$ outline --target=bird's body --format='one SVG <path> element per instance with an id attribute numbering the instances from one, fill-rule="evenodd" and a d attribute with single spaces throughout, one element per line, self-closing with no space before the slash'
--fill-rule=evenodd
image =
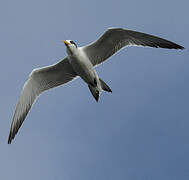
<path id="1" fill-rule="evenodd" d="M 100 90 L 100 84 L 99 80 L 98 75 L 91 62 L 87 56 L 84 52 L 82 48 L 77 48 L 73 47 L 72 49 L 72 53 L 69 53 L 69 50 L 67 50 L 68 55 L 68 59 L 74 70 L 87 84 L 90 84 L 95 86 L 94 84 L 94 80 L 98 81 L 97 82 L 98 87 Z"/>
<path id="2" fill-rule="evenodd" d="M 72 40 L 63 41 L 67 47 L 67 54 L 69 55 L 59 62 L 53 65 L 33 70 L 25 84 L 21 93 L 21 95 L 16 107 L 11 125 L 8 141 L 9 145 L 11 143 L 27 115 L 37 97 L 43 92 L 47 90 L 64 84 L 72 80 L 76 77 L 81 77 L 88 86 L 94 98 L 98 101 L 100 93 L 103 91 L 112 92 L 106 83 L 101 79 L 99 77 L 94 67 L 99 64 L 103 63 L 107 59 L 121 49 L 125 47 L 134 45 L 141 46 L 145 46 L 158 48 L 179 49 L 184 49 L 183 47 L 177 44 L 167 40 L 158 37 L 143 33 L 125 29 L 119 28 L 110 28 L 96 41 L 86 46 L 82 47 L 78 47 Z"/>

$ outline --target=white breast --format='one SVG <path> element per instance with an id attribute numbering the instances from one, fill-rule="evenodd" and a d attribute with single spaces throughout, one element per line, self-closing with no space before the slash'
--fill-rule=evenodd
<path id="1" fill-rule="evenodd" d="M 69 55 L 69 61 L 75 71 L 85 82 L 89 83 L 94 81 L 95 80 L 93 79 L 97 77 L 97 74 L 93 67 L 92 63 L 91 62 L 87 56 L 82 49 L 83 48 L 78 48 L 73 50 L 71 55 Z"/>

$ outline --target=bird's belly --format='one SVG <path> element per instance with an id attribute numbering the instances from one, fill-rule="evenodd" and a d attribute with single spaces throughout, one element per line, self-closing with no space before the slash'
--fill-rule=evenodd
<path id="1" fill-rule="evenodd" d="M 85 82 L 89 84 L 90 83 L 94 81 L 94 79 L 96 76 L 95 70 L 93 69 L 93 65 L 91 63 L 88 59 L 80 58 L 76 57 L 78 58 L 73 57 L 71 59 L 70 57 L 70 62 L 74 70 Z"/>

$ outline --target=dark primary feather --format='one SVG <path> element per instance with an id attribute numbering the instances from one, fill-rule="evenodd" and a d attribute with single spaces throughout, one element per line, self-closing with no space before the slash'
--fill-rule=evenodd
<path id="1" fill-rule="evenodd" d="M 33 70 L 25 84 L 20 97 L 14 113 L 13 119 L 11 125 L 8 141 L 8 144 L 10 144 L 12 140 L 13 140 L 19 129 L 26 117 L 32 105 L 38 96 L 43 92 L 51 88 L 59 86 L 70 81 L 77 76 L 77 75 L 70 64 L 67 58 L 65 58 L 65 59 L 54 65 L 46 67 Z"/>
<path id="2" fill-rule="evenodd" d="M 134 45 L 141 46 L 145 46 L 157 48 L 179 49 L 183 49 L 185 48 L 175 43 L 155 36 L 143 33 L 125 29 L 119 28 L 110 28 L 98 39 L 94 42 L 84 47 L 84 50 L 88 56 L 94 66 L 101 63 L 111 56 L 115 53 L 122 48 L 126 46 L 130 46 Z"/>

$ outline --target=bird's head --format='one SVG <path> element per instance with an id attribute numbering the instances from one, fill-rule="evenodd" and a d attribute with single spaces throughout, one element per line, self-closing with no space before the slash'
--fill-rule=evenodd
<path id="1" fill-rule="evenodd" d="M 75 49 L 76 51 L 77 47 L 77 46 L 75 42 L 71 40 L 63 40 L 63 41 L 67 48 L 67 52 L 69 53 L 73 53 Z"/>
<path id="2" fill-rule="evenodd" d="M 71 40 L 63 40 L 63 41 L 67 48 L 68 47 L 73 47 L 77 48 L 77 46 L 75 42 Z"/>
<path id="3" fill-rule="evenodd" d="M 73 55 L 75 51 L 76 53 L 77 51 L 77 47 L 76 43 L 71 40 L 63 40 L 63 41 L 67 48 L 66 47 L 66 52 L 67 50 L 68 55 Z"/>

